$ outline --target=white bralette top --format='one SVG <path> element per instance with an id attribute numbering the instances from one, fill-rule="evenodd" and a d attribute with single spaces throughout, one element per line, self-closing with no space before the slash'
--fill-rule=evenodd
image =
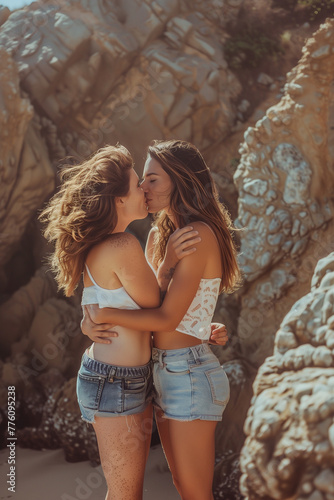
<path id="1" fill-rule="evenodd" d="M 202 340 L 208 340 L 211 334 L 211 322 L 215 309 L 219 293 L 221 278 L 214 278 L 210 279 L 201 279 L 200 283 L 195 296 L 187 312 L 178 326 L 176 330 L 182 333 L 196 337 Z"/>
<path id="2" fill-rule="evenodd" d="M 110 307 L 120 309 L 140 309 L 140 307 L 131 297 L 126 291 L 123 287 L 115 289 L 106 289 L 99 286 L 94 280 L 91 274 L 87 265 L 85 264 L 86 269 L 89 276 L 93 284 L 92 286 L 84 287 L 82 297 L 81 305 L 98 304 L 99 308 Z"/>

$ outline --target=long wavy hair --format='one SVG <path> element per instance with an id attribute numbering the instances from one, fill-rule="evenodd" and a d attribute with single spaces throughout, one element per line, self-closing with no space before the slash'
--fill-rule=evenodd
<path id="1" fill-rule="evenodd" d="M 96 244 L 107 238 L 117 225 L 117 213 L 114 198 L 128 195 L 129 190 L 130 172 L 133 165 L 133 160 L 128 150 L 120 144 L 116 146 L 107 146 L 99 150 L 88 159 L 79 165 L 67 165 L 61 169 L 60 177 L 62 182 L 59 191 L 52 197 L 47 206 L 39 216 L 40 220 L 47 223 L 44 234 L 48 241 L 55 243 L 55 249 L 50 258 L 50 265 L 55 274 L 59 289 L 63 289 L 66 296 L 73 295 L 80 279 L 88 252 Z"/>
<path id="2" fill-rule="evenodd" d="M 220 291 L 230 293 L 236 289 L 241 283 L 241 275 L 237 260 L 237 253 L 232 235 L 234 230 L 230 216 L 226 208 L 219 200 L 218 193 L 209 169 L 198 149 L 188 142 L 177 140 L 170 141 L 154 141 L 152 145 L 148 147 L 148 155 L 157 160 L 163 169 L 169 176 L 173 184 L 170 200 L 169 210 L 175 219 L 177 226 L 181 228 L 195 221 L 203 221 L 211 227 L 217 238 L 221 252 L 222 272 L 222 282 Z M 161 211 L 155 218 L 155 225 L 157 229 L 155 236 L 154 263 L 159 266 L 165 255 L 167 242 L 170 235 L 176 229 L 173 223 L 165 211 Z"/>

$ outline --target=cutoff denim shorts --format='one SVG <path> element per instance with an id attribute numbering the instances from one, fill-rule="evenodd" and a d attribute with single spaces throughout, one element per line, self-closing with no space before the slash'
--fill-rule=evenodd
<path id="1" fill-rule="evenodd" d="M 153 348 L 152 356 L 153 362 L 153 380 L 155 388 L 153 403 L 156 408 L 161 410 L 166 418 L 187 421 L 198 419 L 218 421 L 222 420 L 223 412 L 229 400 L 230 392 L 229 382 L 226 374 L 220 364 L 218 359 L 211 350 L 208 344 L 201 344 L 191 347 L 172 350 L 164 350 Z"/>
<path id="2" fill-rule="evenodd" d="M 83 420 L 89 423 L 95 423 L 94 416 L 112 417 L 130 415 L 143 412 L 147 406 L 152 400 L 152 362 L 142 366 L 127 367 L 110 365 L 93 359 L 84 352 L 77 379 L 77 397 Z"/>

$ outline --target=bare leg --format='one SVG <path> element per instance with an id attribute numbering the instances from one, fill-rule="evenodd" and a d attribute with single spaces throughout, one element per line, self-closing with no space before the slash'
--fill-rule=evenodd
<path id="1" fill-rule="evenodd" d="M 152 408 L 151 405 L 142 413 L 129 416 L 111 417 L 96 417 L 96 421 L 93 425 L 97 438 L 102 467 L 108 488 L 106 500 L 142 500 L 144 474 L 151 434 L 152 424 Z"/>
<path id="2" fill-rule="evenodd" d="M 162 447 L 170 470 L 173 478 L 173 482 L 180 495 L 181 493 L 180 488 L 177 481 L 177 473 L 173 456 L 173 452 L 171 444 L 169 426 L 170 419 L 164 418 L 159 410 L 155 410 L 155 417 Z"/>
<path id="3" fill-rule="evenodd" d="M 215 446 L 215 429 L 218 422 L 197 420 L 186 422 L 169 419 L 165 419 L 158 416 L 157 423 L 160 436 L 164 450 L 173 478 L 174 483 L 183 500 L 213 500 L 212 487 L 214 468 Z"/>

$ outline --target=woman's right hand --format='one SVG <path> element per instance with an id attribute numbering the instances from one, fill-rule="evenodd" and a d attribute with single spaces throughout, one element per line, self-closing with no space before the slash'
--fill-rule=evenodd
<path id="1" fill-rule="evenodd" d="M 91 318 L 87 307 L 83 305 L 83 317 L 81 321 L 81 330 L 83 334 L 88 336 L 93 342 L 105 344 L 111 344 L 112 342 L 111 337 L 117 337 L 118 333 L 112 330 L 113 325 L 107 324 L 96 324 Z"/>

